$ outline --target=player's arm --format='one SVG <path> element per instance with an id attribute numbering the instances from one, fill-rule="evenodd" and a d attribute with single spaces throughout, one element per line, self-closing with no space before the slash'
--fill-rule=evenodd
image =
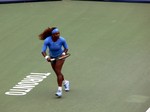
<path id="1" fill-rule="evenodd" d="M 51 59 L 47 54 L 46 52 L 42 52 L 43 57 L 49 62 L 51 61 Z"/>
<path id="2" fill-rule="evenodd" d="M 42 52 L 41 52 L 44 58 L 49 62 L 51 61 L 50 56 L 49 58 L 49 54 L 48 56 L 46 52 L 47 48 L 47 44 L 45 40 L 42 48 Z"/>
<path id="3" fill-rule="evenodd" d="M 68 50 L 68 46 L 66 40 L 64 38 L 63 43 L 64 50 L 63 53 L 66 54 L 67 54 Z"/>
<path id="4" fill-rule="evenodd" d="M 64 52 L 66 55 L 68 51 L 68 50 L 69 49 L 64 49 L 63 53 Z"/>

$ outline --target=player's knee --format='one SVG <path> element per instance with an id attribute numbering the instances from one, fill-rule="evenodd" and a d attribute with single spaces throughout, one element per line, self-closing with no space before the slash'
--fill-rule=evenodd
<path id="1" fill-rule="evenodd" d="M 55 71 L 58 76 L 61 76 L 62 74 L 60 70 L 57 70 Z"/>

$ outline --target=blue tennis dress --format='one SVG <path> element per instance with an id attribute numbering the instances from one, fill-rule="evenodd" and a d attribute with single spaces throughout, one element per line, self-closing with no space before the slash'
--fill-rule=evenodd
<path id="1" fill-rule="evenodd" d="M 47 48 L 49 48 L 49 55 L 54 58 L 56 58 L 60 56 L 61 56 L 62 52 L 63 54 L 64 49 L 68 49 L 68 46 L 65 39 L 64 38 L 60 36 L 58 40 L 55 42 L 53 41 L 51 36 L 47 37 L 44 41 L 43 47 L 42 48 L 42 52 L 46 52 Z"/>

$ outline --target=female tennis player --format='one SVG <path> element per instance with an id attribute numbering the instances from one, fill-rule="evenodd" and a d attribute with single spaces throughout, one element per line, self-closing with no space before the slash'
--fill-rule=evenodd
<path id="1" fill-rule="evenodd" d="M 68 50 L 68 46 L 65 39 L 64 38 L 60 36 L 60 32 L 59 32 L 58 28 L 54 27 L 50 28 L 48 28 L 43 31 L 39 36 L 40 40 L 44 40 L 44 43 L 42 49 L 42 54 L 47 61 L 51 63 L 51 66 L 55 73 L 57 77 L 58 89 L 55 95 L 59 97 L 63 96 L 62 95 L 62 86 L 64 83 L 65 90 L 66 92 L 69 91 L 69 81 L 64 79 L 64 76 L 61 71 L 62 69 L 62 67 L 65 61 L 65 59 L 58 59 L 62 56 L 66 55 Z M 49 49 L 49 53 L 47 56 L 46 50 L 47 52 L 47 47 Z M 57 59 L 55 60 L 51 61 L 53 60 L 51 59 Z"/>

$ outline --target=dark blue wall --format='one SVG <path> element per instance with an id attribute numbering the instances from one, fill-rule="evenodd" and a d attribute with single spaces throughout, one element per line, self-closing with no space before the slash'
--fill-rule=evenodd
<path id="1" fill-rule="evenodd" d="M 23 2 L 31 2 L 44 1 L 62 1 L 60 0 L 0 0 L 0 3 L 10 3 Z"/>
<path id="2" fill-rule="evenodd" d="M 142 3 L 146 2 L 148 2 L 146 3 L 150 2 L 150 0 L 111 0 L 109 1 L 120 2 L 144 2 Z"/>

